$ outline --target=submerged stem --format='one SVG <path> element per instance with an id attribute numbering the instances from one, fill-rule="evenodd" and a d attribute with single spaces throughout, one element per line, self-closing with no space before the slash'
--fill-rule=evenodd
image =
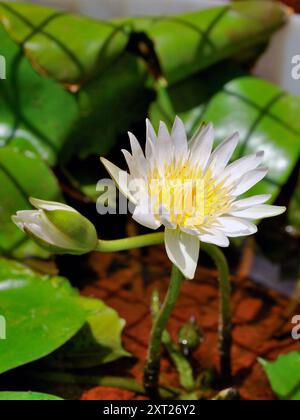
<path id="1" fill-rule="evenodd" d="M 150 398 L 155 399 L 160 398 L 158 386 L 159 382 L 161 347 L 163 333 L 165 329 L 170 316 L 178 298 L 182 281 L 184 277 L 177 267 L 174 264 L 172 271 L 170 283 L 166 298 L 154 322 L 152 329 L 144 373 L 144 388 Z"/>
<path id="2" fill-rule="evenodd" d="M 202 249 L 212 258 L 218 269 L 219 273 L 220 295 L 220 308 L 219 331 L 219 344 L 221 364 L 221 372 L 223 380 L 228 383 L 231 381 L 232 375 L 231 357 L 232 337 L 231 302 L 230 304 L 231 294 L 231 289 L 229 269 L 227 261 L 222 251 L 217 246 L 205 243 L 201 243 Z"/>

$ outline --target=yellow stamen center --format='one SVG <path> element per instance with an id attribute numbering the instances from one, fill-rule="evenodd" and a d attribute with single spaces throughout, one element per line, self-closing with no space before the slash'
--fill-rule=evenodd
<path id="1" fill-rule="evenodd" d="M 220 182 L 214 179 L 210 170 L 203 172 L 202 168 L 190 164 L 188 160 L 179 164 L 174 162 L 165 166 L 162 172 L 156 168 L 148 175 L 148 190 L 151 200 L 152 212 L 158 215 L 166 215 L 171 223 L 179 227 L 192 228 L 202 228 L 210 225 L 215 221 L 217 217 L 227 212 L 232 202 L 228 188 L 224 187 L 224 181 Z"/>

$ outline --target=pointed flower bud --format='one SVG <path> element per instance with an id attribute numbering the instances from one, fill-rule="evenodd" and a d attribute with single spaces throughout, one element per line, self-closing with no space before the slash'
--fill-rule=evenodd
<path id="1" fill-rule="evenodd" d="M 87 253 L 95 249 L 98 241 L 96 229 L 92 223 L 73 208 L 61 203 L 51 202 L 30 198 L 30 203 L 38 210 L 33 210 L 19 211 L 12 219 L 16 225 L 41 246 L 50 252 L 58 254 L 70 254 L 79 255 Z"/>

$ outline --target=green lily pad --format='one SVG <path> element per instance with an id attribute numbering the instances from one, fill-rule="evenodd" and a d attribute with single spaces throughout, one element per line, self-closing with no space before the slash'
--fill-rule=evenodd
<path id="1" fill-rule="evenodd" d="M 0 340 L 0 374 L 42 358 L 48 355 L 71 339 L 84 325 L 86 318 L 86 312 L 79 303 L 77 294 L 65 278 L 39 275 L 23 265 L 16 262 L 0 258 L 0 289 L 1 315 L 6 321 L 6 340 Z"/>
<path id="2" fill-rule="evenodd" d="M 148 18 L 137 18 L 128 20 L 128 24 L 132 24 L 135 31 L 145 31 L 152 43 L 160 65 L 162 73 L 170 85 L 181 81 L 203 69 L 223 60 L 240 54 L 256 46 L 266 43 L 273 32 L 280 28 L 287 20 L 288 13 L 285 7 L 276 2 L 258 0 L 260 1 L 237 1 L 224 6 L 212 7 L 207 9 L 174 16 L 163 16 Z"/>
<path id="3" fill-rule="evenodd" d="M 23 258 L 29 256 L 36 256 L 46 258 L 49 254 L 40 248 L 32 241 L 19 229 L 14 224 L 11 219 L 11 216 L 20 210 L 32 209 L 28 201 L 28 197 L 32 196 L 54 201 L 63 201 L 58 183 L 53 173 L 41 159 L 35 155 L 29 152 L 25 154 L 18 150 L 11 147 L 0 148 L 0 183 L 1 187 L 0 192 L 0 251 L 7 255 L 12 255 L 18 258 Z"/>
<path id="4" fill-rule="evenodd" d="M 12 392 L 6 391 L 8 392 L 0 392 L 0 401 L 15 401 L 36 400 L 51 400 L 49 401 L 56 400 L 63 400 L 62 398 L 55 396 L 47 394 L 40 393 L 34 392 Z"/>
<path id="5" fill-rule="evenodd" d="M 248 2 L 236 2 L 232 5 L 211 8 L 177 16 L 168 16 L 145 18 L 133 18 L 110 21 L 102 21 L 70 14 L 39 5 L 2 2 L 0 4 L 0 21 L 15 42 L 21 45 L 35 68 L 63 83 L 78 85 L 111 66 L 118 57 L 124 52 L 132 34 L 145 32 L 154 46 L 163 74 L 171 84 L 219 61 L 267 41 L 272 33 L 283 25 L 287 19 L 286 9 L 278 3 L 260 0 Z M 137 51 L 140 45 L 136 45 Z"/>
<path id="6" fill-rule="evenodd" d="M 56 164 L 60 152 L 74 125 L 78 118 L 78 107 L 74 96 L 56 83 L 36 72 L 18 45 L 13 42 L 0 24 L 0 42 L 1 48 L 0 52 L 5 58 L 7 79 L 0 82 L 0 147 L 9 145 L 24 151 L 31 151 L 37 154 L 51 166 Z"/>
<path id="7" fill-rule="evenodd" d="M 90 18 L 71 14 L 35 4 L 29 4 L 0 2 L 0 20 L 14 41 L 21 45 L 34 67 L 61 83 L 74 84 L 79 84 L 105 69 L 109 65 L 123 52 L 128 42 L 129 36 L 125 27 L 106 21 L 95 20 Z"/>
<path id="8" fill-rule="evenodd" d="M 271 384 L 273 390 L 276 394 L 281 400 L 300 400 L 300 352 L 293 352 L 286 355 L 282 355 L 274 362 L 269 362 L 263 359 L 259 359 L 259 360 L 265 371 Z"/>
<path id="9" fill-rule="evenodd" d="M 122 348 L 121 335 L 125 324 L 125 320 L 120 318 L 116 311 L 109 307 L 103 302 L 99 300 L 82 297 L 79 298 L 81 306 L 86 310 L 88 314 L 86 323 L 76 336 L 49 357 L 47 362 L 58 367 L 77 369 L 94 367 L 114 361 L 122 357 L 127 357 L 131 355 Z"/>

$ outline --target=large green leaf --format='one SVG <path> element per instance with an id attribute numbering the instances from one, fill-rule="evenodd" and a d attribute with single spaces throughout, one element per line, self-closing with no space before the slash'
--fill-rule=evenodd
<path id="1" fill-rule="evenodd" d="M 65 90 L 64 87 L 45 77 L 34 70 L 20 47 L 14 42 L 0 26 L 0 53 L 6 58 L 8 79 L 0 85 L 0 104 L 2 111 L 0 117 L 0 145 L 12 144 L 22 150 L 33 150 L 52 166 L 59 159 L 65 161 L 73 155 L 78 153 L 83 157 L 93 153 L 103 154 L 110 150 L 116 140 L 119 133 L 129 128 L 132 123 L 144 118 L 149 102 L 153 95 L 145 86 L 149 74 L 144 63 L 132 54 L 120 52 L 114 60 L 102 68 L 99 64 L 97 73 L 80 88 Z M 59 63 L 59 68 L 64 69 L 59 56 L 51 58 L 50 62 Z M 88 42 L 91 50 L 94 44 L 92 37 Z M 111 28 L 108 24 L 99 27 Z M 48 57 L 47 50 L 43 55 Z M 68 41 L 73 42 L 72 36 Z"/>
<path id="2" fill-rule="evenodd" d="M 0 340 L 0 374 L 48 355 L 64 344 L 78 332 L 84 324 L 86 317 L 86 311 L 81 306 L 77 295 L 66 279 L 59 277 L 52 277 L 39 275 L 21 264 L 2 258 L 0 258 L 0 288 L 1 314 L 6 320 L 7 331 L 5 340 Z"/>
<path id="3" fill-rule="evenodd" d="M 81 297 L 80 300 L 82 307 L 86 310 L 88 314 L 87 322 L 79 333 L 71 340 L 47 359 L 48 362 L 56 366 L 79 369 L 84 368 L 88 368 L 111 362 L 125 356 L 130 356 L 122 347 L 121 338 L 122 331 L 125 325 L 125 321 L 119 317 L 116 311 L 109 307 L 99 300 Z"/>
<path id="4" fill-rule="evenodd" d="M 227 5 L 176 16 L 167 16 L 129 20 L 128 23 L 132 23 L 136 31 L 145 31 L 152 42 L 163 74 L 170 84 L 177 82 L 211 65 L 224 59 L 240 53 L 250 48 L 266 42 L 272 33 L 283 25 L 287 19 L 287 11 L 280 3 L 260 0 L 258 1 L 242 1 Z"/>
<path id="5" fill-rule="evenodd" d="M 282 355 L 274 362 L 269 362 L 263 359 L 260 359 L 260 362 L 266 372 L 270 382 L 273 390 L 276 394 L 281 400 L 300 400 L 300 352 L 294 352 L 286 355 Z"/>
<path id="6" fill-rule="evenodd" d="M 49 255 L 34 243 L 19 229 L 12 223 L 11 216 L 19 210 L 31 209 L 28 199 L 30 196 L 42 198 L 47 200 L 60 201 L 62 200 L 59 187 L 56 179 L 52 172 L 41 159 L 29 152 L 25 154 L 11 147 L 0 148 L 0 252 L 7 254 L 12 254 L 16 257 L 21 258 L 34 255 L 44 257 Z"/>
<path id="7" fill-rule="evenodd" d="M 124 50 L 128 42 L 129 36 L 124 25 L 119 25 L 106 21 L 98 21 L 85 17 L 73 15 L 46 7 L 30 4 L 0 2 L 0 20 L 13 39 L 20 45 L 32 63 L 34 67 L 52 77 L 59 82 L 70 84 L 76 84 L 81 83 L 100 72 L 112 63 Z"/>
<path id="8" fill-rule="evenodd" d="M 145 118 L 150 101 L 153 96 L 152 91 L 145 87 L 148 76 L 144 63 L 133 55 L 129 53 L 125 53 L 116 60 L 112 66 L 81 88 L 77 95 L 81 118 L 74 130 L 73 134 L 66 145 L 65 157 L 68 157 L 68 151 L 74 152 L 77 148 L 80 156 L 85 157 L 92 154 L 102 155 L 107 153 L 117 141 L 117 134 L 126 132 L 132 124 Z"/>
<path id="9" fill-rule="evenodd" d="M 0 54 L 6 58 L 6 67 L 7 79 L 0 82 L 0 146 L 11 145 L 23 150 L 30 150 L 35 152 L 51 165 L 55 164 L 63 144 L 69 136 L 75 122 L 78 118 L 78 108 L 75 97 L 53 81 L 38 74 L 33 68 L 23 53 L 23 49 L 14 43 L 0 25 Z"/>
<path id="10" fill-rule="evenodd" d="M 259 0 L 260 1 L 237 2 L 232 5 L 217 7 L 177 16 L 135 19 L 124 19 L 117 21 L 96 21 L 89 18 L 71 15 L 38 5 L 0 2 L 0 20 L 13 39 L 20 45 L 35 67 L 61 82 L 71 84 L 78 84 L 109 67 L 125 49 L 132 33 L 145 31 L 153 44 L 164 75 L 171 84 L 183 79 L 199 70 L 225 58 L 267 41 L 271 33 L 283 25 L 287 17 L 287 12 L 280 4 Z M 144 55 L 144 46 L 139 52 Z M 139 50 L 139 42 L 137 38 L 136 46 Z"/>
<path id="11" fill-rule="evenodd" d="M 34 392 L 20 392 L 8 391 L 6 392 L 0 392 L 0 401 L 14 401 L 35 400 L 46 400 L 50 401 L 57 400 L 62 400 L 62 398 L 55 396 L 47 394 L 40 393 Z"/>

